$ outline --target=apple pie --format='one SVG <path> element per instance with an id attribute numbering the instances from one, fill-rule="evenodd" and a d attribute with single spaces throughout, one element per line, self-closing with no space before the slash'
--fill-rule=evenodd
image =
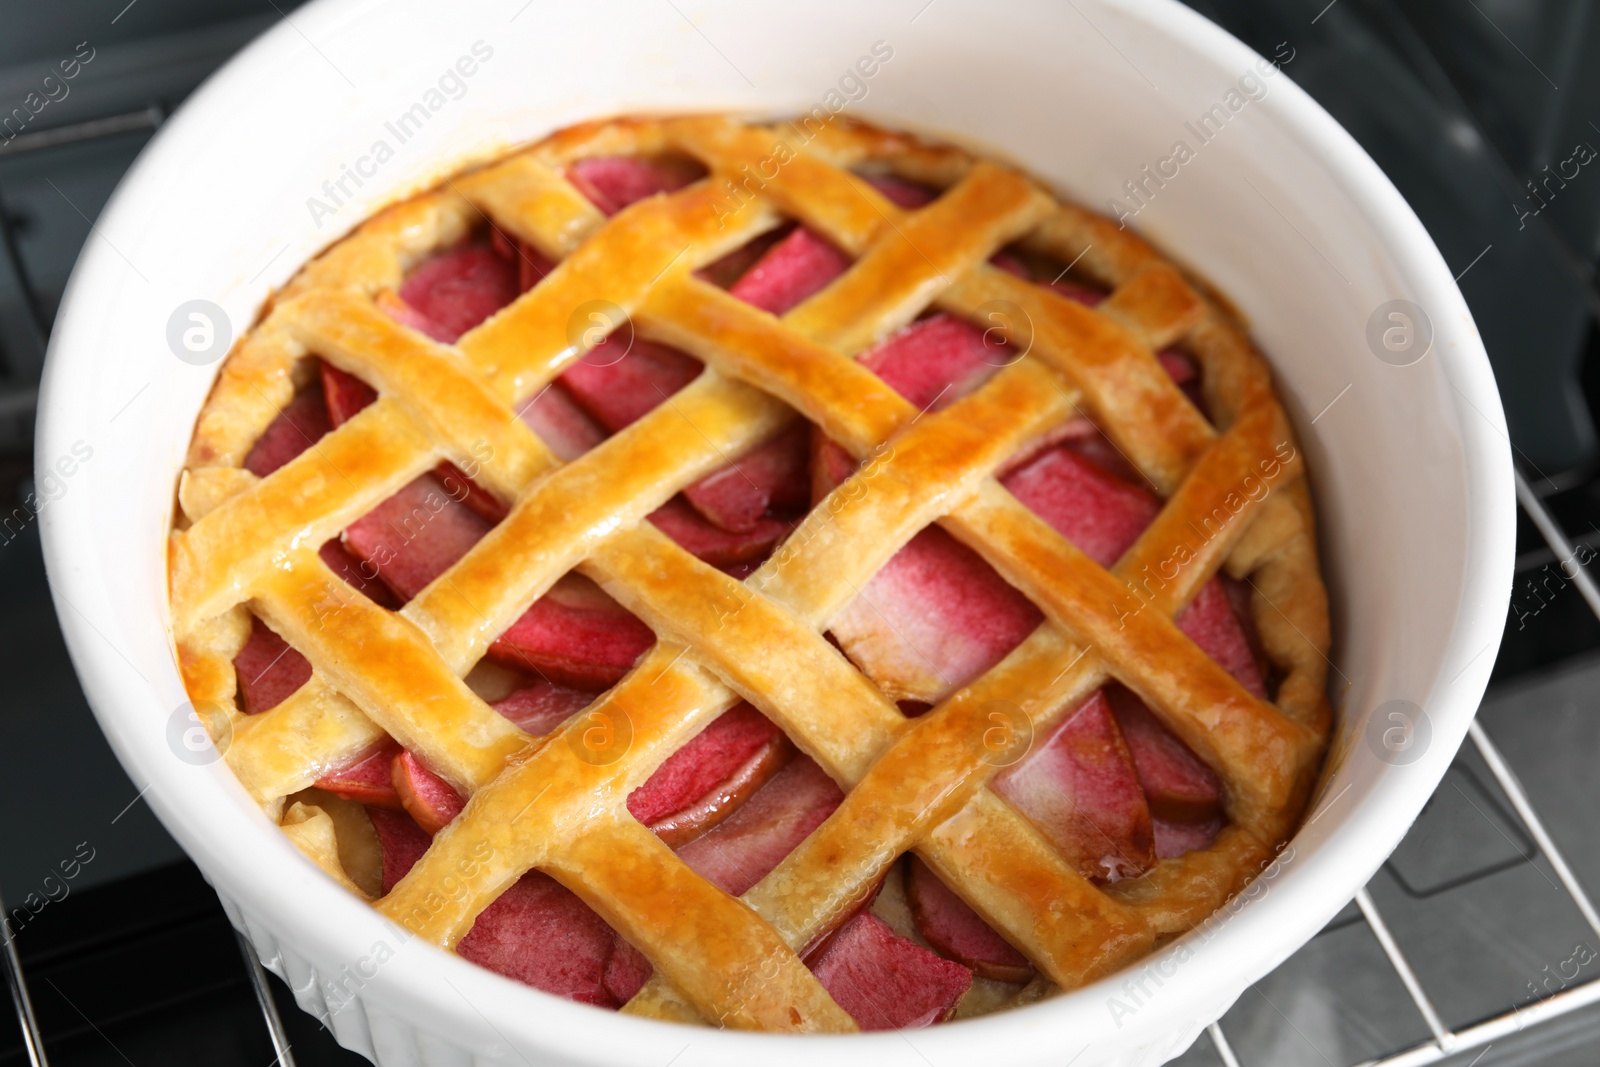
<path id="1" fill-rule="evenodd" d="M 193 704 L 243 788 L 327 874 L 414 935 L 533 988 L 600 1007 L 689 1023 L 791 1032 L 909 1028 L 1027 1003 L 1110 973 L 1201 922 L 1268 865 L 1299 822 L 1328 740 L 1327 611 L 1302 456 L 1265 366 L 1229 306 L 1126 229 L 1056 198 L 1030 176 L 959 148 L 839 118 L 767 124 L 700 116 L 604 121 L 568 129 L 378 213 L 299 270 L 223 363 L 188 450 L 168 552 L 175 647 Z"/>

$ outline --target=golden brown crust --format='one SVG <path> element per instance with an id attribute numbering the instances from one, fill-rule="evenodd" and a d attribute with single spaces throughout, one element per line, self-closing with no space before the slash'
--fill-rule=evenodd
<path id="1" fill-rule="evenodd" d="M 186 683 L 247 789 L 269 810 L 384 734 L 397 737 L 471 799 L 378 908 L 447 948 L 519 874 L 538 866 L 568 885 L 646 954 L 657 973 L 627 1010 L 677 1020 L 792 1031 L 854 1029 L 798 956 L 911 849 L 1055 983 L 1067 988 L 1111 971 L 1199 921 L 1252 878 L 1298 821 L 1330 727 L 1324 688 L 1328 624 L 1301 458 L 1262 361 L 1230 318 L 1136 236 L 1050 196 L 1019 173 L 948 147 L 842 120 L 816 131 L 701 117 L 587 123 L 379 214 L 303 270 L 228 360 L 199 421 L 180 497 L 188 524 L 170 543 L 173 620 Z M 1034 731 L 1048 731 L 1079 698 L 1112 677 L 1130 686 L 1224 779 L 1232 824 L 1211 848 L 1163 863 L 1142 878 L 1097 888 L 986 786 L 999 763 L 981 746 L 987 702 L 1008 700 Z M 838 811 L 738 902 L 703 881 L 627 813 L 624 800 L 665 758 L 741 696 L 752 701 L 848 791 Z M 1043 608 L 1048 620 L 1005 660 L 913 722 L 821 636 L 831 618 L 895 551 L 928 522 L 940 522 Z M 574 567 L 650 624 L 661 640 L 620 684 L 546 740 L 526 737 L 462 682 L 499 632 Z M 790 426 L 798 410 L 865 463 L 743 584 L 695 559 L 642 520 L 681 488 Z M 397 614 L 355 595 L 317 558 L 316 546 L 439 460 L 475 461 L 485 487 L 514 503 L 510 516 Z M 563 466 L 513 413 L 583 351 L 566 324 L 572 309 L 599 293 L 629 312 L 642 335 L 678 346 L 707 362 L 702 377 L 629 428 Z M 1083 408 L 1168 501 L 1157 520 L 1112 570 L 1097 567 L 1008 494 L 992 476 L 1007 458 Z M 449 347 L 393 323 L 372 305 L 418 259 L 463 237 L 481 215 L 561 262 L 540 284 Z M 1006 327 L 1029 353 L 952 407 L 924 416 L 851 358 L 932 305 L 969 318 L 995 299 L 1021 310 Z M 799 219 L 856 259 L 849 272 L 778 320 L 695 278 L 692 273 L 789 217 Z M 293 394 L 311 351 L 377 385 L 380 399 L 265 480 L 237 471 L 252 442 Z M 1251 583 L 1263 651 L 1282 678 L 1274 705 L 1256 700 L 1177 630 L 1171 619 L 1221 567 Z M 672 152 L 698 157 L 710 178 L 604 219 L 562 176 L 562 166 L 585 155 Z M 232 668 L 252 610 L 313 662 L 312 681 L 263 716 L 239 715 Z M 1077 267 L 1113 294 L 1094 311 L 989 266 L 990 255 L 1011 242 Z M 304 802 L 290 807 L 285 829 L 324 867 L 345 852 L 329 812 Z M 924 210 L 903 211 L 845 168 L 884 168 L 947 190 Z M 1194 355 L 1215 428 L 1184 398 L 1153 354 L 1172 343 Z M 728 177 L 773 158 L 781 163 L 755 196 L 729 198 Z M 629 739 L 620 750 L 594 751 L 595 722 Z"/>

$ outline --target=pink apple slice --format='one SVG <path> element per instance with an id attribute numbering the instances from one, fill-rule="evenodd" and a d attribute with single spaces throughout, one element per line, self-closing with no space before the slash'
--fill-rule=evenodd
<path id="1" fill-rule="evenodd" d="M 565 370 L 559 379 L 583 408 L 609 432 L 617 432 L 655 408 L 700 374 L 703 368 L 697 360 L 673 348 L 628 335 L 632 330 L 624 325 L 624 335 L 611 334 Z"/>
<path id="2" fill-rule="evenodd" d="M 950 889 L 917 856 L 908 856 L 906 894 L 915 920 L 923 936 L 940 953 L 970 968 L 980 976 L 1001 981 L 1018 983 L 1027 981 L 1033 976 L 1033 967 L 1026 958 L 982 920 L 971 907 Z"/>
<path id="3" fill-rule="evenodd" d="M 351 554 L 338 538 L 327 541 L 319 550 L 319 555 L 327 566 L 345 582 L 382 607 L 394 609 L 401 605 L 392 592 L 379 578 L 375 567 Z"/>
<path id="4" fill-rule="evenodd" d="M 899 177 L 892 174 L 873 174 L 865 176 L 865 180 L 896 205 L 907 210 L 915 210 L 929 204 L 940 195 L 940 190 L 934 187 Z"/>
<path id="5" fill-rule="evenodd" d="M 792 510 L 804 507 L 807 497 L 808 431 L 801 425 L 685 490 L 685 498 L 707 519 L 724 530 L 741 534 L 754 529 L 770 509 Z M 842 274 L 850 261 L 815 233 L 800 226 L 770 246 L 730 287 L 732 295 L 774 314 L 783 314 Z"/>
<path id="6" fill-rule="evenodd" d="M 402 806 L 425 832 L 433 835 L 455 818 L 465 806 L 465 799 L 445 780 L 430 770 L 408 750 L 402 749 L 391 761 L 391 782 Z"/>
<path id="7" fill-rule="evenodd" d="M 521 409 L 519 416 L 561 460 L 571 461 L 601 443 L 607 436 L 606 430 L 578 405 L 570 392 L 558 381 L 550 383 Z"/>
<path id="8" fill-rule="evenodd" d="M 566 169 L 566 178 L 607 215 L 613 215 L 635 202 L 660 193 L 675 191 L 702 177 L 705 169 L 689 160 L 619 156 L 599 156 L 577 161 Z"/>
<path id="9" fill-rule="evenodd" d="M 551 681 L 580 689 L 600 690 L 615 684 L 656 641 L 653 631 L 588 580 L 568 574 L 492 643 L 489 655 L 504 665 L 537 672 Z"/>
<path id="10" fill-rule="evenodd" d="M 497 228 L 491 228 L 490 239 L 491 247 L 501 258 L 514 265 L 517 275 L 519 292 L 527 292 L 555 267 L 555 263 L 529 243 L 509 236 Z"/>
<path id="11" fill-rule="evenodd" d="M 258 477 L 265 477 L 302 453 L 331 429 L 328 412 L 320 391 L 314 386 L 300 391 L 268 425 L 246 456 L 243 466 Z"/>
<path id="12" fill-rule="evenodd" d="M 1107 697 L 1134 762 L 1140 784 L 1146 796 L 1153 817 L 1171 822 L 1198 822 L 1210 819 L 1221 811 L 1223 800 L 1222 784 L 1215 774 L 1178 737 L 1165 727 L 1139 698 L 1122 685 L 1108 687 Z"/>
<path id="13" fill-rule="evenodd" d="M 336 427 L 347 421 L 376 400 L 377 396 L 376 390 L 359 378 L 339 369 L 326 361 L 319 361 L 320 377 L 331 424 Z"/>
<path id="14" fill-rule="evenodd" d="M 1226 824 L 1226 819 L 1219 815 L 1201 822 L 1170 821 L 1158 818 L 1152 820 L 1156 856 L 1161 859 L 1177 858 L 1191 851 L 1197 851 L 1210 847 Z"/>
<path id="15" fill-rule="evenodd" d="M 743 276 L 775 245 L 787 236 L 794 228 L 790 225 L 775 229 L 754 239 L 718 260 L 695 272 L 700 279 L 724 289 L 728 289 Z"/>
<path id="16" fill-rule="evenodd" d="M 411 817 L 402 810 L 381 809 L 368 811 L 379 838 L 383 859 L 383 891 L 388 894 L 430 847 L 432 835 L 420 828 Z"/>
<path id="17" fill-rule="evenodd" d="M 775 775 L 788 761 L 794 752 L 783 733 L 750 704 L 742 702 L 720 716 L 682 748 L 669 757 L 646 782 L 630 794 L 627 803 L 630 812 L 673 849 L 700 837 L 728 817 Z"/>
<path id="18" fill-rule="evenodd" d="M 747 533 L 756 529 L 771 511 L 790 513 L 803 509 L 809 501 L 809 457 L 810 425 L 802 424 L 793 427 L 739 459 L 685 489 L 683 497 L 706 519 L 721 529 L 733 533 Z"/>
<path id="19" fill-rule="evenodd" d="M 802 226 L 796 228 L 770 248 L 729 290 L 732 295 L 774 315 L 782 315 L 828 285 L 849 267 L 851 260 L 814 232 Z"/>
<path id="20" fill-rule="evenodd" d="M 617 1007 L 621 1005 L 606 987 L 605 976 L 619 938 L 609 925 L 581 899 L 547 875 L 531 870 L 486 908 L 457 947 L 457 954 L 486 968 L 540 990 L 601 1007 Z"/>
<path id="21" fill-rule="evenodd" d="M 378 744 L 335 768 L 329 770 L 315 782 L 316 786 L 340 796 L 372 806 L 396 810 L 402 809 L 401 800 L 392 783 L 391 768 L 394 756 L 402 750 L 392 739 L 386 738 Z"/>
<path id="22" fill-rule="evenodd" d="M 820 503 L 827 494 L 854 474 L 859 465 L 853 457 L 827 437 L 820 427 L 812 426 L 810 430 L 810 466 L 811 498 L 813 505 Z"/>
<path id="23" fill-rule="evenodd" d="M 617 1008 L 620 1001 L 606 989 L 604 978 L 618 940 L 613 930 L 577 896 L 539 871 L 529 871 L 483 911 L 457 947 L 457 954 L 490 970 L 543 991 L 602 1007 Z M 384 891 L 389 893 L 427 849 L 431 836 L 405 814 L 374 809 L 370 814 L 383 851 Z"/>
<path id="24" fill-rule="evenodd" d="M 653 965 L 635 948 L 618 934 L 614 936 L 613 951 L 604 971 L 603 984 L 606 991 L 619 1006 L 624 1005 L 638 993 L 653 973 Z"/>
<path id="25" fill-rule="evenodd" d="M 797 755 L 719 826 L 678 849 L 678 855 L 701 875 L 733 896 L 741 895 L 775 867 L 838 806 L 843 797 L 837 785 L 808 757 Z"/>
<path id="26" fill-rule="evenodd" d="M 814 973 L 833 998 L 866 1031 L 926 1027 L 948 1019 L 971 986 L 972 972 L 961 964 L 945 959 L 896 933 L 872 912 L 861 912 L 841 928 L 811 966 Z"/>
<path id="27" fill-rule="evenodd" d="M 309 680 L 312 670 L 310 663 L 277 634 L 258 619 L 253 618 L 251 635 L 233 661 L 236 671 L 244 713 L 260 714 L 276 706 L 296 691 Z"/>
<path id="28" fill-rule="evenodd" d="M 374 564 L 381 578 L 404 603 L 461 557 L 490 529 L 490 523 L 460 502 L 459 493 L 453 497 L 436 475 L 430 472 L 414 480 L 345 529 L 344 544 L 355 556 Z"/>
<path id="29" fill-rule="evenodd" d="M 491 704 L 494 709 L 525 732 L 535 737 L 547 736 L 573 715 L 594 701 L 595 694 L 560 686 L 541 680 L 513 692 L 504 698 Z"/>
<path id="30" fill-rule="evenodd" d="M 1013 252 L 1002 249 L 993 256 L 989 261 L 992 266 L 1025 280 L 1032 280 L 1031 272 L 1025 262 Z"/>
<path id="31" fill-rule="evenodd" d="M 1062 446 L 1042 453 L 1037 459 L 1002 478 L 1002 484 L 1026 506 L 1102 567 L 1112 565 L 1133 543 L 1160 511 L 1160 501 L 1145 490 L 1115 477 L 1074 450 Z"/>
<path id="32" fill-rule="evenodd" d="M 374 305 L 392 319 L 436 341 L 443 343 L 451 343 L 451 330 L 435 322 L 407 303 L 392 290 L 382 289 L 374 297 Z"/>
<path id="33" fill-rule="evenodd" d="M 890 559 L 834 619 L 830 630 L 845 651 L 892 699 L 934 702 L 980 675 L 1022 641 L 1044 618 L 1024 594 L 1009 585 L 978 555 L 935 526 L 923 530 Z"/>
<path id="34" fill-rule="evenodd" d="M 1102 690 L 1098 690 L 1067 717 L 1048 737 L 1037 739 L 1028 755 L 993 778 L 992 788 L 1030 819 L 1086 877 L 1111 882 L 1145 873 L 1155 862 L 1149 809 L 1133 761 Z"/>
<path id="35" fill-rule="evenodd" d="M 860 362 L 920 410 L 941 410 L 977 389 L 1012 358 L 1012 348 L 1002 339 L 966 321 L 940 312 L 911 324 L 862 356 Z"/>
<path id="36" fill-rule="evenodd" d="M 520 292 L 517 268 L 485 242 L 472 241 L 435 255 L 413 268 L 403 281 L 398 292 L 399 298 L 431 325 L 430 335 L 443 342 L 450 343 L 512 301 Z"/>
<path id="37" fill-rule="evenodd" d="M 1177 626 L 1215 661 L 1222 666 L 1256 697 L 1264 700 L 1269 697 L 1252 647 L 1253 643 L 1239 614 L 1234 611 L 1220 576 L 1206 583 L 1194 599 L 1176 618 Z"/>
<path id="38" fill-rule="evenodd" d="M 741 532 L 729 532 L 710 523 L 679 497 L 671 500 L 648 517 L 650 522 L 689 553 L 717 567 L 743 563 L 764 558 L 793 528 L 792 522 L 764 515 L 748 530 Z"/>

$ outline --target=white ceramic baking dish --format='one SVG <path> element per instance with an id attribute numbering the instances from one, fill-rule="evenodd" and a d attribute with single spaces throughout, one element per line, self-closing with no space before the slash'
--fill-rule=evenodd
<path id="1" fill-rule="evenodd" d="M 1375 870 L 1419 812 L 1457 748 L 1489 676 L 1507 604 L 1514 538 L 1511 466 L 1502 412 L 1484 350 L 1450 272 L 1409 207 L 1354 141 L 1270 63 L 1172 0 L 911 0 L 896 4 L 830 0 L 762 7 L 733 1 L 427 4 L 321 0 L 295 12 L 216 75 L 168 122 L 122 183 L 79 260 L 54 333 L 40 404 L 37 449 L 45 550 L 60 619 L 84 687 L 111 742 L 148 803 L 197 862 L 266 961 L 345 1044 L 384 1064 L 563 1063 L 967 1064 L 985 1062 L 1154 1065 L 1181 1051 L 1246 988 L 1310 937 Z M 677 1027 L 606 1013 L 541 994 L 404 937 L 311 865 L 250 803 L 225 766 L 181 744 L 183 694 L 167 627 L 164 541 L 181 457 L 216 368 L 176 359 L 166 337 L 175 308 L 194 299 L 220 304 L 237 337 L 275 286 L 374 209 L 467 163 L 578 120 L 636 111 L 789 113 L 845 104 L 874 119 L 988 145 L 1097 209 L 1118 197 L 1138 229 L 1216 284 L 1250 317 L 1308 453 L 1335 616 L 1333 699 L 1342 716 L 1329 776 L 1290 852 L 1215 921 L 1128 973 L 1030 1008 L 916 1033 L 793 1039 Z M 1390 301 L 1407 300 L 1431 323 L 1431 343 L 1405 348 L 1405 321 L 1386 317 Z M 389 124 L 421 102 L 429 115 L 402 145 Z M 875 49 L 893 51 L 869 79 L 855 65 Z M 1294 40 L 1271 56 L 1294 72 Z"/>

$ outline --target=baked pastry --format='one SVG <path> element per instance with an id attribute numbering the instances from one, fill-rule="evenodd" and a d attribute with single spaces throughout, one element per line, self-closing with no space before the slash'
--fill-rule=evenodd
<path id="1" fill-rule="evenodd" d="M 1299 821 L 1327 740 L 1327 613 L 1301 456 L 1264 366 L 1232 315 L 1128 231 L 1053 198 L 1026 176 L 958 149 L 840 119 L 768 126 L 694 116 L 574 127 L 378 214 L 302 269 L 227 359 L 194 433 L 169 549 L 176 649 L 191 698 L 243 787 L 327 873 L 419 936 L 510 977 L 583 1002 L 671 1019 L 777 1032 L 911 1027 L 1027 1001 L 1107 974 L 1204 919 L 1269 862 Z"/>

